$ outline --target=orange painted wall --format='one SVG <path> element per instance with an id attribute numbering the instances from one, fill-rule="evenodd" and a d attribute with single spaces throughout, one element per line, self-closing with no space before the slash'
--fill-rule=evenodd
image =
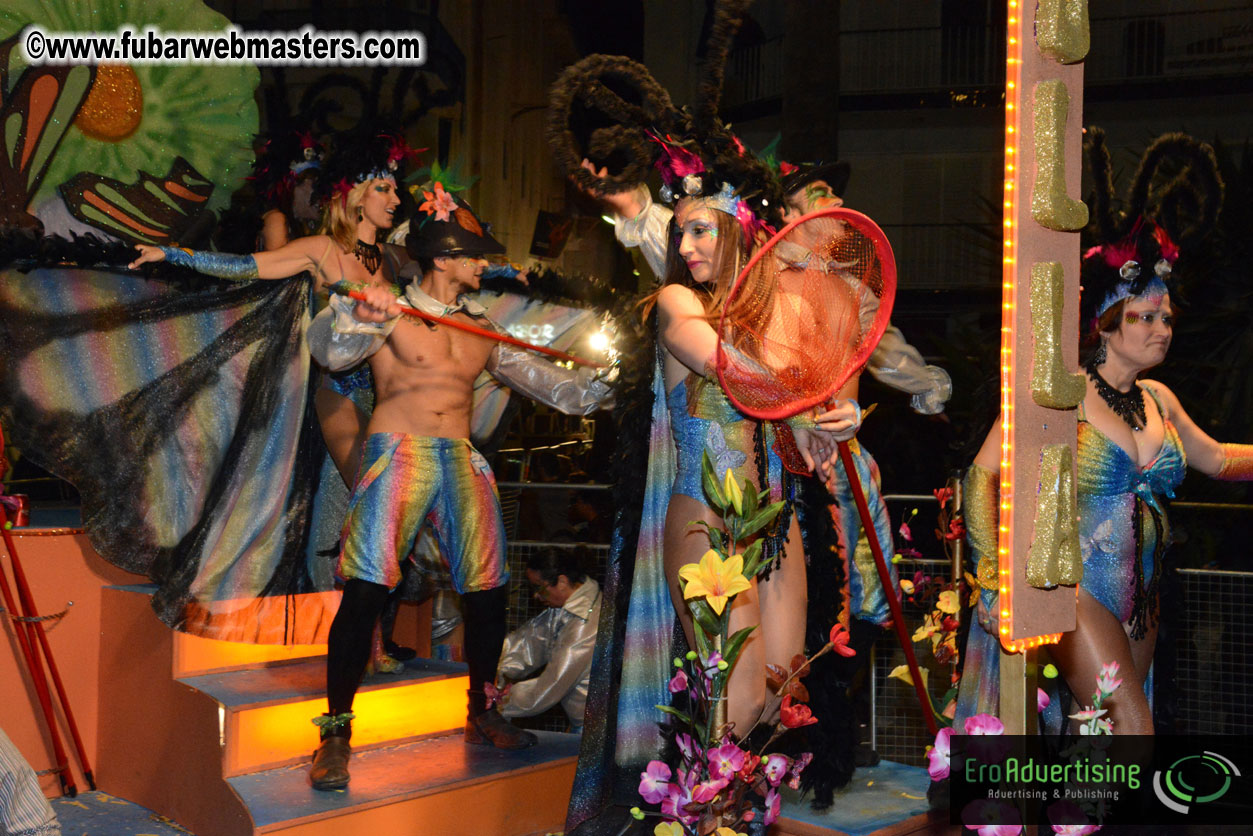
<path id="1" fill-rule="evenodd" d="M 59 612 L 72 600 L 68 615 L 59 622 L 46 624 L 49 643 L 67 692 L 68 699 L 89 757 L 93 764 L 96 758 L 101 589 L 107 585 L 144 583 L 146 579 L 114 567 L 95 554 L 85 535 L 34 536 L 13 530 L 16 549 L 40 614 Z M 13 625 L 6 616 L 0 650 L 0 703 L 4 730 L 37 771 L 51 768 L 55 761 L 32 681 L 22 658 Z M 62 718 L 60 725 L 61 736 L 80 791 L 86 789 L 86 783 L 78 769 L 70 736 Z M 55 775 L 41 776 L 42 785 L 49 796 L 61 793 Z M 12 588 L 13 581 L 7 551 L 0 559 Z"/>

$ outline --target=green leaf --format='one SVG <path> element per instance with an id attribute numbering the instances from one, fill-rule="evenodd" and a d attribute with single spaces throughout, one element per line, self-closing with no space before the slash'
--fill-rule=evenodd
<path id="1" fill-rule="evenodd" d="M 707 635 L 720 635 L 720 624 L 717 616 L 709 605 L 702 599 L 693 599 L 688 601 L 689 610 L 692 612 L 694 620 Z M 701 634 L 697 633 L 697 639 L 701 639 Z"/>
<path id="2" fill-rule="evenodd" d="M 743 487 L 744 499 L 743 497 L 742 519 L 746 520 L 754 516 L 760 505 L 760 497 L 756 488 L 748 479 L 745 479 Z"/>
<path id="3" fill-rule="evenodd" d="M 756 575 L 760 568 L 761 557 L 763 548 L 763 542 L 759 539 L 749 545 L 743 555 L 744 565 L 742 572 L 745 576 L 751 579 Z"/>
<path id="4" fill-rule="evenodd" d="M 674 716 L 683 723 L 690 727 L 692 725 L 692 721 L 690 717 L 682 712 L 670 706 L 662 705 L 656 705 L 655 707 L 664 713 Z"/>
<path id="5" fill-rule="evenodd" d="M 734 633 L 728 640 L 724 648 L 723 657 L 732 667 L 735 661 L 738 657 L 744 643 L 755 628 L 755 626 L 748 626 Z"/>
<path id="6" fill-rule="evenodd" d="M 711 547 L 715 550 L 725 554 L 726 548 L 726 533 L 720 529 L 710 526 L 707 532 Z"/>
<path id="7" fill-rule="evenodd" d="M 727 500 L 722 492 L 710 458 L 707 451 L 702 454 L 702 486 L 713 507 L 724 513 L 728 504 Z"/>
<path id="8" fill-rule="evenodd" d="M 784 501 L 779 501 L 766 506 L 757 511 L 745 524 L 741 533 L 742 538 L 746 538 L 757 532 L 774 521 L 784 506 Z"/>
<path id="9" fill-rule="evenodd" d="M 700 660 L 697 664 L 699 665 L 703 664 L 703 660 L 708 659 L 711 650 L 708 638 L 703 631 L 695 631 L 694 635 Z"/>

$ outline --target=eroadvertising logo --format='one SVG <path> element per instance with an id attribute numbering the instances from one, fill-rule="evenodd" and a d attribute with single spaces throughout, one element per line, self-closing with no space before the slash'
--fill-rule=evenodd
<path id="1" fill-rule="evenodd" d="M 1206 751 L 1199 755 L 1187 755 L 1178 759 L 1165 770 L 1155 770 L 1153 778 L 1153 790 L 1163 805 L 1183 815 L 1189 814 L 1194 806 L 1216 802 L 1223 798 L 1242 774 L 1231 760 L 1215 752 Z"/>
<path id="2" fill-rule="evenodd" d="M 1081 736 L 1077 737 L 953 735 L 949 740 L 950 775 L 949 780 L 950 821 L 967 826 L 1042 824 L 1060 825 L 1247 824 L 1253 820 L 1253 786 L 1246 774 L 1253 755 L 1251 741 L 1245 736 Z"/>

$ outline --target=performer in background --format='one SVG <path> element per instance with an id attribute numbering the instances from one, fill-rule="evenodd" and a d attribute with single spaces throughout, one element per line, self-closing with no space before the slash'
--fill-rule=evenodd
<path id="1" fill-rule="evenodd" d="M 469 443 L 473 382 L 484 369 L 512 388 L 569 414 L 588 414 L 608 403 L 609 387 L 586 368 L 576 372 L 539 360 L 527 352 L 443 325 L 401 319 L 396 297 L 389 289 L 371 285 L 360 303 L 335 294 L 311 327 L 307 339 L 316 359 L 329 370 L 348 368 L 368 358 L 377 395 L 348 516 L 338 572 L 345 582 L 343 600 L 331 629 L 328 657 L 328 713 L 315 720 L 323 734 L 310 777 L 316 789 L 336 789 L 347 785 L 352 702 L 369 654 L 371 632 L 390 590 L 400 579 L 400 561 L 411 552 L 420 525 L 429 520 L 450 564 L 456 590 L 462 597 L 466 656 L 470 680 L 466 742 L 513 749 L 534 745 L 536 736 L 515 727 L 488 705 L 484 686 L 493 681 L 505 634 L 508 574 L 500 503 L 489 464 Z M 491 328 L 481 306 L 461 295 L 477 288 L 488 261 L 483 256 L 504 251 L 466 204 L 440 189 L 411 220 L 406 247 L 421 269 L 421 278 L 404 286 L 405 304 L 430 314 Z"/>
<path id="2" fill-rule="evenodd" d="M 574 733 L 581 733 L 601 606 L 600 585 L 587 574 L 588 554 L 583 546 L 571 548 L 548 547 L 533 554 L 527 561 L 526 577 L 536 599 L 547 607 L 544 611 L 507 636 L 497 671 L 496 686 L 504 691 L 500 706 L 501 714 L 507 718 L 535 716 L 558 704 L 564 709 Z"/>
<path id="3" fill-rule="evenodd" d="M 1180 205 L 1198 207 L 1199 217 L 1169 231 L 1151 215 L 1173 199 L 1162 195 L 1157 206 L 1131 205 L 1127 217 L 1112 215 L 1109 161 L 1099 129 L 1089 128 L 1090 153 L 1098 190 L 1094 220 L 1101 243 L 1085 252 L 1082 268 L 1084 322 L 1092 324 L 1086 338 L 1095 347 L 1086 361 L 1086 394 L 1078 409 L 1077 488 L 1083 575 L 1078 589 L 1077 627 L 1048 650 L 1073 694 L 1081 699 L 1091 692 L 1103 666 L 1116 661 L 1124 684 L 1104 706 L 1114 734 L 1153 735 L 1151 666 L 1157 633 L 1158 591 L 1171 534 L 1164 504 L 1184 478 L 1188 465 L 1216 479 L 1253 480 L 1253 445 L 1220 444 L 1198 427 L 1166 385 L 1140 376 L 1164 361 L 1170 345 L 1175 314 L 1170 294 L 1181 249 L 1191 246 L 1211 227 L 1221 202 L 1221 185 L 1211 148 L 1182 135 L 1162 136 L 1146 153 L 1131 193 L 1143 201 L 1158 161 L 1168 155 L 1181 158 L 1191 174 L 1174 185 L 1189 192 Z M 999 712 L 996 534 L 1001 435 L 999 422 L 989 434 L 966 478 L 966 519 L 981 589 L 977 626 L 969 634 L 955 727 L 972 714 Z M 1060 730 L 1060 716 L 1050 718 L 1051 730 Z"/>

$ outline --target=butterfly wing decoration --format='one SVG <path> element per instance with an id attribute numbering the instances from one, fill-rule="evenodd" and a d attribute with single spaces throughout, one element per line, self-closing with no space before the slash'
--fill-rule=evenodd
<path id="1" fill-rule="evenodd" d="M 95 68 L 91 66 L 26 66 L 13 76 L 21 61 L 17 50 L 18 36 L 0 43 L 0 125 L 3 129 L 0 159 L 0 226 L 39 228 L 39 221 L 26 211 L 30 201 L 39 189 L 55 150 L 88 94 L 95 76 Z"/>
<path id="2" fill-rule="evenodd" d="M 114 236 L 135 244 L 163 245 L 178 244 L 186 240 L 190 230 L 204 227 L 208 204 L 214 185 L 204 177 L 184 158 L 177 156 L 165 178 L 141 171 L 135 184 L 124 184 L 114 179 L 86 172 L 77 174 L 58 188 L 72 216 Z"/>
<path id="3" fill-rule="evenodd" d="M 1114 535 L 1112 519 L 1105 519 L 1099 523 L 1090 536 L 1081 533 L 1080 537 L 1082 553 L 1086 555 L 1094 551 L 1107 555 L 1115 554 L 1117 550 L 1117 541 Z"/>
<path id="4" fill-rule="evenodd" d="M 0 370 L 0 419 L 28 457 L 79 488 L 86 533 L 101 557 L 158 583 L 152 604 L 162 621 L 177 629 L 217 639 L 266 643 L 316 643 L 324 640 L 338 602 L 327 573 L 311 569 L 306 550 L 320 443 L 308 393 L 309 355 L 303 343 L 309 285 L 301 280 L 189 286 L 96 270 L 44 268 L 0 273 L 0 344 L 6 349 Z"/>

